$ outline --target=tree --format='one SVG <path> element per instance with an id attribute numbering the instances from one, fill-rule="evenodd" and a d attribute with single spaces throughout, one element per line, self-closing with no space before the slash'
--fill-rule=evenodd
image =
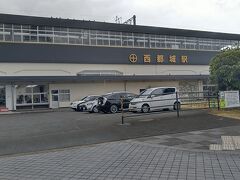
<path id="1" fill-rule="evenodd" d="M 226 49 L 222 51 L 211 60 L 210 65 L 210 78 L 214 83 L 218 84 L 219 91 L 220 90 L 240 90 L 240 49 L 238 48 L 233 48 L 231 49 Z"/>

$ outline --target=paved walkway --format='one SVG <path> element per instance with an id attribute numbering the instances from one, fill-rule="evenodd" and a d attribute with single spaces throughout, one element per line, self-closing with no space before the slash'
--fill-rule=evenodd
<path id="1" fill-rule="evenodd" d="M 90 146 L 72 148 L 49 152 L 45 152 L 29 155 L 13 156 L 0 158 L 0 179 L 14 180 L 15 179 L 21 179 L 25 180 L 30 179 L 101 179 L 173 179 L 200 179 L 198 180 L 207 179 L 236 179 L 236 180 L 240 179 L 240 154 L 234 153 L 231 151 L 227 153 L 218 151 L 219 152 L 210 152 L 198 150 L 184 150 L 174 147 L 170 147 L 159 145 L 154 145 L 148 144 L 134 140 L 129 140 L 127 141 L 123 141 L 101 144 Z"/>
<path id="2" fill-rule="evenodd" d="M 137 141 L 147 143 L 149 144 L 162 145 L 170 146 L 179 148 L 192 149 L 198 149 L 209 150 L 211 144 L 212 145 L 213 144 L 221 146 L 222 144 L 227 146 L 224 148 L 215 148 L 217 151 L 217 149 L 221 150 L 223 149 L 228 150 L 226 149 L 233 150 L 238 149 L 238 150 L 240 154 L 240 147 L 235 148 L 231 146 L 231 144 L 224 140 L 225 137 L 232 136 L 235 138 L 239 136 L 240 136 L 240 126 L 231 126 L 227 127 L 224 127 L 205 130 L 192 131 L 188 132 L 171 134 L 163 135 L 149 137 L 139 138 L 135 140 Z M 240 144 L 240 140 L 238 139 L 239 144 Z"/>

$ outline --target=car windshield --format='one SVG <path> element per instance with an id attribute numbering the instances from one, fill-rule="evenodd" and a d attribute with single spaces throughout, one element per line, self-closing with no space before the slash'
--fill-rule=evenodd
<path id="1" fill-rule="evenodd" d="M 99 97 L 97 96 L 93 96 L 89 97 L 89 100 L 87 101 L 92 101 L 96 99 L 97 98 Z"/>
<path id="2" fill-rule="evenodd" d="M 104 95 L 102 95 L 102 97 L 106 97 L 107 98 L 114 94 L 115 93 L 108 93 Z"/>
<path id="3" fill-rule="evenodd" d="M 151 89 L 148 89 L 144 90 L 144 91 L 140 93 L 138 97 L 142 97 L 149 96 L 153 90 Z"/>
<path id="4" fill-rule="evenodd" d="M 89 96 L 86 96 L 81 99 L 78 101 L 85 101 L 85 99 Z"/>
<path id="5" fill-rule="evenodd" d="M 86 101 L 92 101 L 96 99 L 98 97 L 96 96 L 88 96 L 83 100 Z"/>

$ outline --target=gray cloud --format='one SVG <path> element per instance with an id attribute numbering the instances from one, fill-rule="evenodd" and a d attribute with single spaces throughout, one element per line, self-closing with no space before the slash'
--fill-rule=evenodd
<path id="1" fill-rule="evenodd" d="M 49 17 L 57 17 L 79 19 L 113 22 L 116 15 L 117 16 L 121 16 L 124 21 L 134 14 L 137 14 L 137 23 L 143 25 L 148 25 L 166 27 L 182 28 L 191 29 L 216 31 L 234 33 L 239 33 L 240 25 L 237 20 L 240 18 L 240 0 L 228 1 L 230 0 L 203 0 L 199 1 L 195 0 L 133 0 L 76 0 L 43 0 L 39 1 L 31 0 L 1 0 L 0 12 L 3 13 L 19 14 L 40 16 Z"/>

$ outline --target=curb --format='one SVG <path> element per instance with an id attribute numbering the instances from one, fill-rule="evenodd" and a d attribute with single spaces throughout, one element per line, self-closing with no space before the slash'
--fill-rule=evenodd
<path id="1" fill-rule="evenodd" d="M 2 112 L 1 111 L 0 116 L 3 115 L 9 115 L 24 114 L 39 113 L 56 112 L 54 110 L 50 109 L 48 110 L 44 110 L 30 111 L 16 111 Z"/>

